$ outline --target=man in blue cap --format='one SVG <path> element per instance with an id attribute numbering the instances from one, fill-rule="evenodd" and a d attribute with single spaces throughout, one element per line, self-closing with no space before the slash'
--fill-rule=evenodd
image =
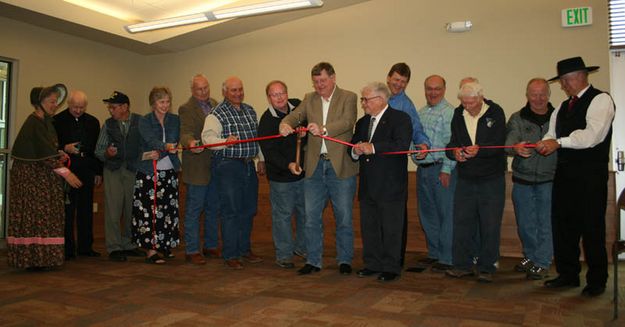
<path id="1" fill-rule="evenodd" d="M 145 256 L 144 252 L 138 249 L 131 242 L 131 233 L 130 226 L 132 218 L 132 206 L 136 169 L 139 158 L 139 140 L 138 123 L 141 116 L 129 111 L 130 104 L 127 96 L 121 92 L 115 90 L 111 96 L 103 101 L 107 105 L 111 118 L 107 119 L 101 129 L 96 145 L 95 156 L 103 162 L 103 170 L 105 205 L 105 242 L 110 261 L 126 261 L 128 256 Z"/>

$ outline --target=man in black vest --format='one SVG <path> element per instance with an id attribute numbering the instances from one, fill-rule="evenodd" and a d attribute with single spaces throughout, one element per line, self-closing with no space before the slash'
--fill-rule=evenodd
<path id="1" fill-rule="evenodd" d="M 126 261 L 128 256 L 145 256 L 144 252 L 138 249 L 131 242 L 131 234 L 130 225 L 132 218 L 132 205 L 136 168 L 139 158 L 139 141 L 138 122 L 141 116 L 130 112 L 129 98 L 124 94 L 115 90 L 110 97 L 102 101 L 107 104 L 111 118 L 107 119 L 102 127 L 96 146 L 95 154 L 104 164 L 103 174 L 104 180 L 105 212 L 105 239 L 107 251 L 111 260 L 116 261 Z"/>
<path id="2" fill-rule="evenodd" d="M 558 75 L 549 81 L 559 80 L 563 91 L 569 96 L 551 116 L 549 131 L 537 145 L 537 151 L 543 155 L 548 155 L 557 150 L 558 154 L 556 173 L 554 179 L 552 205 L 552 220 L 554 251 L 554 256 L 558 277 L 545 282 L 545 287 L 552 288 L 578 287 L 581 268 L 579 242 L 581 237 L 588 270 L 586 277 L 587 284 L 581 294 L 585 296 L 598 296 L 604 292 L 607 279 L 607 252 L 605 246 L 605 219 L 607 192 L 609 151 L 615 107 L 609 94 L 594 88 L 588 81 L 588 73 L 600 68 L 596 66 L 586 67 L 581 57 L 574 57 L 557 62 Z"/>

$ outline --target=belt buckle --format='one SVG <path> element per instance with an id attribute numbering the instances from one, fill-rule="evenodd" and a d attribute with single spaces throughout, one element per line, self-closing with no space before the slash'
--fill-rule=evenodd
<path id="1" fill-rule="evenodd" d="M 319 158 L 325 161 L 329 161 L 330 160 L 327 153 L 321 153 L 319 157 L 321 157 Z"/>

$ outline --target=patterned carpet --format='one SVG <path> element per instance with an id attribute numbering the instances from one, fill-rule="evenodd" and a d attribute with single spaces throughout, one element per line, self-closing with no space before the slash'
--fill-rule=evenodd
<path id="1" fill-rule="evenodd" d="M 604 295 L 591 299 L 580 296 L 581 288 L 558 291 L 544 289 L 541 281 L 526 281 L 523 275 L 512 271 L 518 259 L 503 259 L 493 284 L 478 284 L 474 278 L 453 279 L 428 271 L 421 273 L 404 272 L 398 281 L 383 284 L 373 278 L 359 278 L 354 274 L 346 276 L 338 274 L 332 246 L 326 245 L 325 267 L 321 272 L 308 276 L 297 276 L 295 270 L 281 269 L 273 263 L 273 246 L 267 241 L 254 244 L 256 252 L 266 258 L 262 264 L 245 264 L 245 269 L 237 271 L 226 269 L 220 259 L 210 259 L 206 266 L 195 266 L 184 263 L 182 250 L 175 251 L 176 258 L 161 266 L 145 264 L 141 258 L 132 258 L 126 263 L 110 262 L 106 256 L 95 258 L 78 257 L 56 271 L 33 272 L 10 269 L 6 265 L 6 253 L 0 253 L 0 326 L 281 326 L 596 326 L 625 326 L 625 288 L 621 287 L 620 321 L 612 321 L 612 279 Z M 621 285 L 625 284 L 625 266 L 620 265 Z M 408 262 L 414 262 L 421 255 L 410 252 Z M 354 271 L 362 267 L 360 259 L 355 259 Z M 297 267 L 304 263 L 298 258 Z M 357 249 L 356 258 L 361 256 Z"/>

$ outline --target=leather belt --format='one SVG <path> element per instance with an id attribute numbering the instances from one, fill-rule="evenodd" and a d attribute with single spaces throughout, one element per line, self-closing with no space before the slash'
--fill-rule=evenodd
<path id="1" fill-rule="evenodd" d="M 327 153 L 321 153 L 319 157 L 320 159 L 325 161 L 329 161 L 330 159 Z"/>
<path id="2" fill-rule="evenodd" d="M 255 159 L 252 157 L 241 158 L 223 157 L 223 159 L 229 160 L 240 161 L 247 164 L 248 163 L 252 162 Z"/>
<path id="3" fill-rule="evenodd" d="M 435 162 L 427 163 L 423 164 L 419 164 L 419 167 L 422 168 L 426 168 L 441 164 L 443 163 L 441 161 L 437 161 Z"/>

